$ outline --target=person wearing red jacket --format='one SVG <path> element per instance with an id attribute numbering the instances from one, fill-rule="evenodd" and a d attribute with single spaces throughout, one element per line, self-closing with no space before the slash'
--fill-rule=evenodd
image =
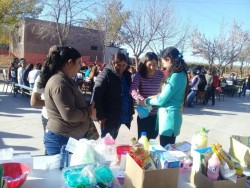
<path id="1" fill-rule="evenodd" d="M 215 103 L 215 93 L 216 89 L 219 85 L 219 77 L 216 72 L 217 71 L 213 71 L 213 81 L 211 85 L 211 92 L 210 92 L 212 99 L 212 104 L 214 107 Z"/>

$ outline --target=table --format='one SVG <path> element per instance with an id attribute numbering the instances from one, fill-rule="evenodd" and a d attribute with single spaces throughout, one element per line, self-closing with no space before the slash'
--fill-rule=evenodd
<path id="1" fill-rule="evenodd" d="M 40 165 L 40 168 L 46 167 L 42 164 L 36 164 L 41 162 L 41 160 L 45 162 L 44 163 L 51 159 L 51 156 L 38 156 L 36 157 L 21 158 L 10 160 L 13 162 L 19 162 L 26 163 L 30 168 L 30 174 L 29 174 L 27 179 L 22 186 L 22 188 L 66 188 L 66 186 L 63 181 L 62 172 L 58 169 L 49 170 L 37 169 L 33 169 Z M 193 187 L 190 183 L 190 178 L 191 170 L 189 169 L 182 169 L 180 170 L 179 179 L 179 188 L 184 188 L 182 187 L 189 188 L 193 188 Z M 115 175 L 115 171 L 119 170 L 119 166 L 111 168 Z M 6 162 L 10 162 L 8 161 L 0 161 L 0 163 Z M 118 187 L 120 186 L 116 186 L 116 188 Z"/>
<path id="2" fill-rule="evenodd" d="M 41 163 L 41 161 L 46 162 L 50 160 L 52 156 L 36 156 L 38 157 L 33 157 L 23 158 L 11 160 L 13 162 L 19 162 L 26 163 L 30 168 L 30 173 L 27 179 L 22 186 L 22 188 L 64 188 L 68 187 L 64 184 L 62 173 L 58 168 L 56 169 L 51 170 L 33 169 L 37 167 L 38 167 L 42 168 L 46 166 L 46 164 L 38 164 L 36 163 Z M 194 186 L 190 182 L 191 168 L 187 169 L 182 169 L 181 167 L 179 175 L 179 181 L 178 188 L 194 188 Z M 115 171 L 119 170 L 119 166 L 117 166 L 111 168 L 114 173 L 116 175 Z M 248 180 L 247 187 L 248 188 L 250 188 L 250 183 Z M 115 186 L 115 188 L 120 188 L 123 186 Z M 0 163 L 6 162 L 10 162 L 8 161 L 0 161 Z"/>

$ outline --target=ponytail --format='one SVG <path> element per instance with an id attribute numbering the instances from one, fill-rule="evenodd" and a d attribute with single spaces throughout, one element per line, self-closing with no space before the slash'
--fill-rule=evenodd
<path id="1" fill-rule="evenodd" d="M 72 59 L 74 63 L 75 61 L 75 60 L 81 57 L 81 54 L 75 49 L 71 47 L 57 47 L 50 51 L 48 56 L 45 61 L 45 65 L 40 75 L 40 80 L 38 84 L 38 87 L 41 88 L 45 88 L 46 85 L 49 79 L 55 74 L 62 69 L 68 61 L 68 60 Z"/>

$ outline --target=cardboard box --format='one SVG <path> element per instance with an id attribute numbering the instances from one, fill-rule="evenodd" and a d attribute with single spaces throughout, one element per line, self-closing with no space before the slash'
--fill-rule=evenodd
<path id="1" fill-rule="evenodd" d="M 213 181 L 211 180 L 206 176 L 200 172 L 199 171 L 197 172 L 193 169 L 192 168 L 191 177 L 191 183 L 197 187 L 195 188 L 246 188 L 247 177 L 246 176 L 239 178 L 238 178 L 236 183 L 234 183 L 229 180 L 223 180 Z"/>
<path id="2" fill-rule="evenodd" d="M 178 187 L 179 169 L 179 168 L 160 169 L 152 170 L 148 170 L 146 171 L 141 168 L 134 160 L 131 156 L 127 154 L 125 176 L 124 188 L 153 188 L 151 187 L 158 188 L 165 188 L 167 187 L 174 188 Z"/>
<path id="3" fill-rule="evenodd" d="M 249 137 L 234 136 L 230 137 L 230 154 L 239 161 L 242 167 L 250 167 L 250 147 L 249 145 L 250 141 L 250 137 Z"/>

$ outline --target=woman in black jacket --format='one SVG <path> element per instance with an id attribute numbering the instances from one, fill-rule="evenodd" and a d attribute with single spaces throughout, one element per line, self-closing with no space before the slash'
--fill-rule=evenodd
<path id="1" fill-rule="evenodd" d="M 101 137 L 105 137 L 107 133 L 110 133 L 113 138 L 116 139 L 120 128 L 121 124 L 125 124 L 129 129 L 132 117 L 134 111 L 132 98 L 129 93 L 129 90 L 131 82 L 131 74 L 126 70 L 127 64 L 127 57 L 123 53 L 119 52 L 112 56 L 111 63 L 107 65 L 101 73 L 97 76 L 94 87 L 92 103 L 96 110 L 96 117 L 101 127 Z"/>

